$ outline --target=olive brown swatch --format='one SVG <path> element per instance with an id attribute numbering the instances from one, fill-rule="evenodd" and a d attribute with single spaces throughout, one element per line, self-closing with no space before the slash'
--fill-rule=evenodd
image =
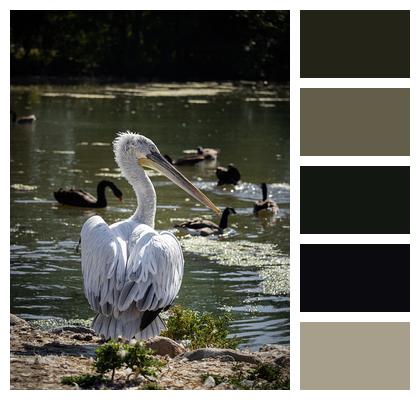
<path id="1" fill-rule="evenodd" d="M 315 89 L 301 89 L 300 96 L 300 130 L 301 156 L 410 156 L 410 90 L 406 88 L 339 88 L 329 89 L 317 88 Z"/>

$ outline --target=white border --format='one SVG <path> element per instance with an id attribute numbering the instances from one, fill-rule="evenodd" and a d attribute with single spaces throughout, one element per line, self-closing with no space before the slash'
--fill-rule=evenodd
<path id="1" fill-rule="evenodd" d="M 172 9 L 249 9 L 282 9 L 291 11 L 291 75 L 290 79 L 291 95 L 290 131 L 291 137 L 291 233 L 291 368 L 292 384 L 291 391 L 264 391 L 263 395 L 269 399 L 276 399 L 281 397 L 294 399 L 303 398 L 320 399 L 339 398 L 343 399 L 364 398 L 375 399 L 416 398 L 420 395 L 418 379 L 420 375 L 419 360 L 419 291 L 418 287 L 420 262 L 418 238 L 420 218 L 418 208 L 419 202 L 419 141 L 420 129 L 418 116 L 420 108 L 419 91 L 419 50 L 418 40 L 420 33 L 419 2 L 407 0 L 334 0 L 244 1 L 225 1 L 199 2 L 185 1 L 172 3 L 168 1 L 122 1 L 111 3 L 84 1 L 61 2 L 40 0 L 35 3 L 37 9 Z M 411 322 L 411 391 L 299 391 L 299 323 L 314 318 L 318 321 L 327 321 L 331 318 L 350 320 L 354 321 L 366 318 L 384 321 L 406 320 Z M 299 243 L 335 243 L 334 239 L 341 243 L 411 243 L 411 312 L 398 315 L 391 313 L 353 315 L 338 313 L 317 313 L 310 316 L 299 312 Z M 299 87 L 411 87 L 411 157 L 393 158 L 367 157 L 360 161 L 356 158 L 348 157 L 339 160 L 329 157 L 299 157 Z M 411 9 L 411 79 L 299 79 L 299 9 Z M 300 235 L 299 230 L 299 165 L 411 165 L 411 235 Z M 1 286 L 3 297 L 2 337 L 1 358 L 5 365 L 1 378 L 1 388 L 9 398 L 35 398 L 51 399 L 59 396 L 65 398 L 115 398 L 116 393 L 108 391 L 99 392 L 53 391 L 9 391 L 9 376 L 6 372 L 9 367 L 8 351 L 9 305 L 9 222 L 4 222 L 1 234 L 2 273 Z M 9 9 L 34 9 L 34 1 L 6 1 L 1 11 L 2 87 L 2 108 L 3 134 L 9 131 L 9 69 Z M 149 399 L 189 399 L 196 395 L 191 391 L 174 391 L 144 392 L 124 391 L 123 397 L 136 399 L 143 394 Z M 217 391 L 200 391 L 199 396 L 204 399 L 215 398 L 255 399 L 260 393 L 244 391 L 221 392 Z M 9 146 L 3 145 L 0 151 L 4 152 L 0 158 L 4 189 L 9 186 Z M 9 220 L 9 198 L 0 197 L 3 222 Z"/>

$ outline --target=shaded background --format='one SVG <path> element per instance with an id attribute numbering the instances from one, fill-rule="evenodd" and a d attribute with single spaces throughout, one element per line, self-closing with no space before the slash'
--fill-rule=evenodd
<path id="1" fill-rule="evenodd" d="M 12 79 L 28 76 L 51 77 L 97 77 L 127 80 L 266 80 L 281 82 L 289 82 L 289 11 L 50 11 L 11 11 L 11 63 Z"/>

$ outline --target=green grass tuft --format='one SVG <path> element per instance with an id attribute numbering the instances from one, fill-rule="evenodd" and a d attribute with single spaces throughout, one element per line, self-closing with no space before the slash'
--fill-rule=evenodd
<path id="1" fill-rule="evenodd" d="M 231 348 L 236 349 L 241 340 L 237 338 L 226 338 L 229 334 L 229 324 L 231 317 L 227 314 L 217 316 L 209 312 L 201 313 L 176 305 L 170 310 L 166 330 L 160 334 L 175 340 L 191 340 L 191 349 L 206 347 Z"/>
<path id="2" fill-rule="evenodd" d="M 80 388 L 85 389 L 92 389 L 97 387 L 109 381 L 101 375 L 81 374 L 83 375 L 69 376 L 65 376 L 61 379 L 61 383 L 67 385 L 72 385 L 77 384 Z"/>

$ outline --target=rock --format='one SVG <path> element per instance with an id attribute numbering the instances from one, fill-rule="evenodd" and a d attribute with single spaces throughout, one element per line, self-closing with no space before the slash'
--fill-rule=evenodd
<path id="1" fill-rule="evenodd" d="M 289 352 L 289 346 L 285 345 L 275 344 L 266 344 L 261 347 L 259 351 L 263 352 L 272 351 L 277 351 L 275 350 L 282 352 Z"/>
<path id="2" fill-rule="evenodd" d="M 182 357 L 186 358 L 190 361 L 194 361 L 201 360 L 207 358 L 218 358 L 226 356 L 230 356 L 234 361 L 256 364 L 260 363 L 261 359 L 257 356 L 250 354 L 245 354 L 242 352 L 235 350 L 228 349 L 208 348 L 202 348 L 189 352 L 183 353 Z"/>
<path id="3" fill-rule="evenodd" d="M 51 333 L 60 334 L 66 331 L 82 334 L 88 334 L 95 335 L 95 331 L 93 329 L 81 326 L 62 326 L 64 327 L 55 328 L 48 331 Z"/>
<path id="4" fill-rule="evenodd" d="M 235 358 L 230 355 L 223 355 L 219 357 L 220 361 L 229 362 L 234 362 L 235 360 Z"/>
<path id="5" fill-rule="evenodd" d="M 223 382 L 214 387 L 214 390 L 225 390 L 232 389 L 231 385 L 227 383 Z"/>
<path id="6" fill-rule="evenodd" d="M 241 386 L 242 386 L 249 389 L 253 387 L 254 383 L 254 381 L 246 379 L 245 379 L 240 382 Z"/>
<path id="7" fill-rule="evenodd" d="M 149 348 L 155 351 L 156 354 L 163 356 L 167 355 L 172 358 L 177 356 L 185 352 L 185 348 L 173 340 L 169 338 L 157 336 L 150 339 L 145 342 L 145 345 Z"/>
<path id="8" fill-rule="evenodd" d="M 92 336 L 93 335 L 87 334 L 86 335 L 80 334 L 75 334 L 71 336 L 71 339 L 82 341 L 91 341 L 93 339 Z"/>
<path id="9" fill-rule="evenodd" d="M 280 367 L 286 367 L 288 366 L 290 362 L 290 358 L 287 356 L 282 356 L 275 358 L 274 361 L 275 364 Z"/>
<path id="10" fill-rule="evenodd" d="M 212 376 L 208 376 L 205 380 L 204 383 L 204 387 L 208 388 L 212 388 L 216 386 L 216 384 L 215 380 Z"/>
<path id="11" fill-rule="evenodd" d="M 10 325 L 13 326 L 17 326 L 24 327 L 28 328 L 29 327 L 29 323 L 23 319 L 20 318 L 13 314 L 10 314 Z"/>

